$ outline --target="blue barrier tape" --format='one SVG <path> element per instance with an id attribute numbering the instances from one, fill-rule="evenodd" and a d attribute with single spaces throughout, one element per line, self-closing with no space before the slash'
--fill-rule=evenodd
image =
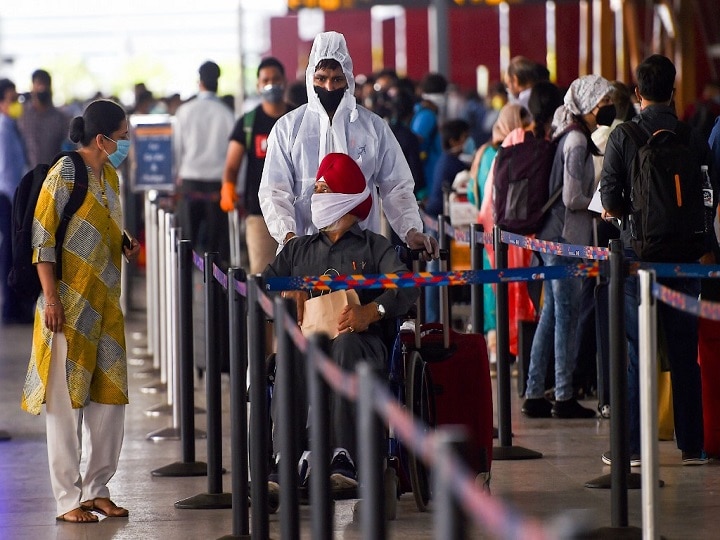
<path id="1" fill-rule="evenodd" d="M 654 270 L 657 277 L 672 278 L 720 278 L 720 265 L 706 265 L 695 263 L 685 263 L 681 264 L 675 263 L 659 263 L 637 262 L 631 262 L 630 267 L 630 274 L 636 274 L 638 269 L 649 270 Z"/>
<path id="2" fill-rule="evenodd" d="M 654 297 L 678 310 L 703 318 L 718 321 L 720 321 L 720 303 L 704 300 L 700 300 L 692 296 L 687 295 L 655 282 L 652 288 L 652 293 Z"/>

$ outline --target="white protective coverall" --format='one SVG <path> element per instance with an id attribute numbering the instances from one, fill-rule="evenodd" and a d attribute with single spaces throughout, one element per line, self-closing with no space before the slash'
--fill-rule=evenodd
<path id="1" fill-rule="evenodd" d="M 391 226 L 404 242 L 410 229 L 424 230 L 414 192 L 414 183 L 408 164 L 394 135 L 382 118 L 356 103 L 354 96 L 355 81 L 352 70 L 352 63 L 344 36 L 336 32 L 325 32 L 316 36 L 310 54 L 306 75 L 308 103 L 288 113 L 279 119 L 269 135 L 267 153 L 259 191 L 260 205 L 270 233 L 281 246 L 290 231 L 300 236 L 317 232 L 312 222 L 310 204 L 319 165 L 325 155 L 332 152 L 346 153 L 358 163 L 366 179 L 373 198 L 373 204 L 369 217 L 360 223 L 360 227 L 381 233 L 379 196 L 382 200 L 382 207 Z M 335 59 L 341 64 L 348 86 L 342 100 L 331 121 L 313 88 L 315 66 L 323 59 Z"/>

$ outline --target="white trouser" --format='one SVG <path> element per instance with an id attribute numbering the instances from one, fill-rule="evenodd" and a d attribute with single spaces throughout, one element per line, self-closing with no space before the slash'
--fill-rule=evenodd
<path id="1" fill-rule="evenodd" d="M 60 516 L 80 506 L 80 502 L 100 497 L 109 497 L 109 491 L 106 485 L 116 472 L 124 434 L 125 405 L 111 405 L 89 402 L 84 408 L 72 409 L 66 377 L 67 342 L 64 333 L 54 333 L 53 338 L 46 401 L 46 423 L 48 458 L 52 488 L 57 505 L 57 515 Z M 84 477 L 79 473 L 83 441 L 86 449 L 86 468 Z"/>

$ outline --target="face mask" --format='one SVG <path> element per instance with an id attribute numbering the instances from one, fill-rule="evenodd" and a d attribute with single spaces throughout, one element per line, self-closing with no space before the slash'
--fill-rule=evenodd
<path id="1" fill-rule="evenodd" d="M 596 120 L 598 125 L 610 126 L 615 119 L 616 115 L 616 110 L 614 104 L 611 104 L 600 107 L 596 115 Z"/>
<path id="2" fill-rule="evenodd" d="M 284 92 L 284 87 L 280 85 L 272 85 L 271 84 L 264 86 L 261 90 L 261 98 L 269 103 L 278 103 L 283 100 Z"/>
<path id="3" fill-rule="evenodd" d="M 504 106 L 505 102 L 505 100 L 500 96 L 494 96 L 491 100 L 491 106 L 494 110 L 498 110 L 499 111 Z"/>
<path id="4" fill-rule="evenodd" d="M 129 152 L 131 143 L 127 140 L 121 140 L 115 141 L 107 136 L 103 136 L 107 139 L 111 141 L 116 143 L 117 147 L 116 151 L 111 154 L 106 153 L 111 164 L 117 169 L 125 159 Z"/>
<path id="5" fill-rule="evenodd" d="M 44 90 L 46 91 L 40 91 L 36 93 L 36 96 L 39 102 L 44 105 L 48 105 L 51 103 L 52 99 L 52 95 L 50 91 L 48 90 Z"/>
<path id="6" fill-rule="evenodd" d="M 335 90 L 329 91 L 323 87 L 319 86 L 314 86 L 315 93 L 317 94 L 322 105 L 328 114 L 334 113 L 337 109 L 344 96 L 345 92 L 347 88 L 340 88 Z"/>
<path id="7" fill-rule="evenodd" d="M 7 113 L 10 118 L 17 119 L 21 117 L 23 113 L 23 106 L 19 101 L 14 101 L 9 105 Z"/>
<path id="8" fill-rule="evenodd" d="M 447 99 L 444 93 L 423 93 L 422 98 L 432 103 L 437 107 L 439 112 L 443 112 L 447 102 Z"/>

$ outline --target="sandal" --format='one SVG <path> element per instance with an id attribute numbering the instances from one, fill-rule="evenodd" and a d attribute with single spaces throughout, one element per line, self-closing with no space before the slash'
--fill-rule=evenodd
<path id="1" fill-rule="evenodd" d="M 122 507 L 117 506 L 111 499 L 104 497 L 102 498 L 97 498 L 81 503 L 80 508 L 85 511 L 92 512 L 96 512 L 107 517 L 129 517 L 129 511 Z"/>
<path id="2" fill-rule="evenodd" d="M 94 523 L 98 523 L 99 521 L 98 517 L 93 514 L 81 506 L 81 507 L 72 510 L 60 516 L 56 517 L 56 521 L 70 523 L 83 524 Z"/>

